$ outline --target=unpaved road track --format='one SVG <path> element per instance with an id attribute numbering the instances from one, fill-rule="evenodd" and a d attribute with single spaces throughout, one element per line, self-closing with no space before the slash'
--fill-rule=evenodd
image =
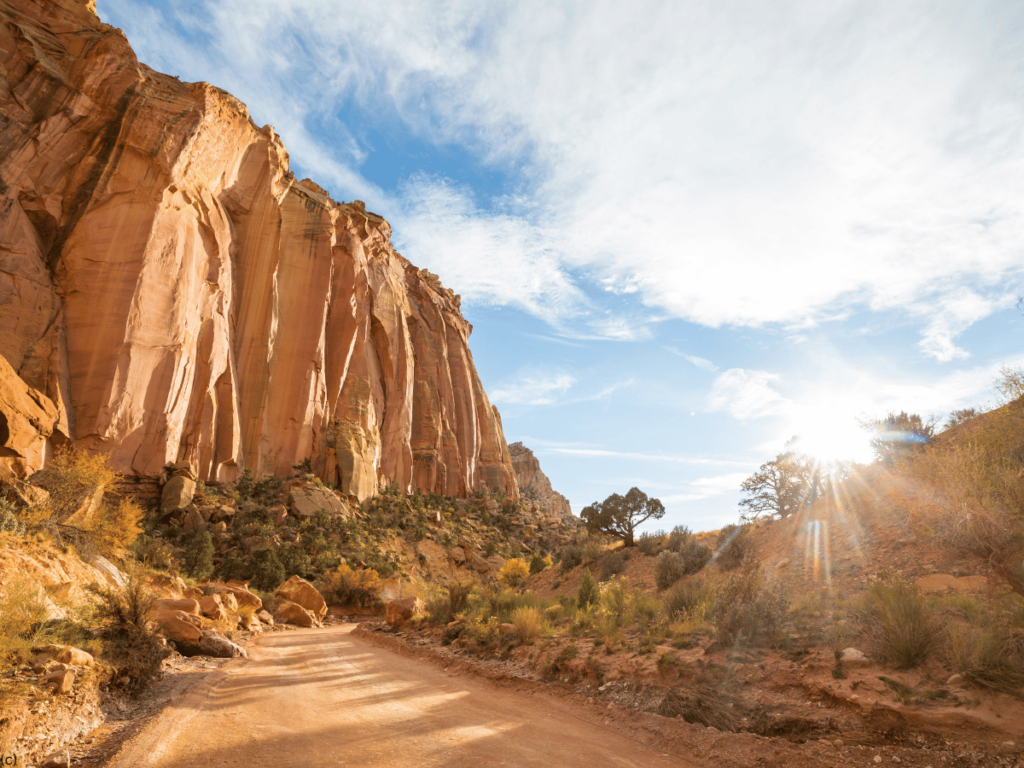
<path id="1" fill-rule="evenodd" d="M 569 703 L 546 696 L 499 688 L 493 682 L 469 676 L 454 677 L 427 662 L 392 653 L 351 634 L 354 624 L 270 634 L 249 647 L 250 659 L 233 661 L 175 702 L 108 764 L 109 768 L 215 768 L 223 766 L 282 768 L 372 768 L 492 766 L 603 767 L 691 766 L 689 762 L 648 750 Z"/>

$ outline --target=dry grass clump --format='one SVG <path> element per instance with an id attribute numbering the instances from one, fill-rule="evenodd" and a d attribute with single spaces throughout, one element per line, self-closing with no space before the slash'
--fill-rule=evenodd
<path id="1" fill-rule="evenodd" d="M 946 629 L 946 650 L 947 660 L 955 670 L 974 683 L 1024 699 L 1024 628 L 1013 626 L 1004 620 L 1003 622 L 975 624 L 953 624 Z"/>
<path id="2" fill-rule="evenodd" d="M 910 669 L 922 663 L 938 648 L 941 637 L 941 628 L 932 609 L 915 585 L 897 576 L 888 576 L 877 581 L 869 588 L 860 617 L 872 641 L 878 658 L 897 669 Z"/>
<path id="3" fill-rule="evenodd" d="M 670 619 L 702 618 L 708 613 L 714 598 L 714 591 L 711 584 L 706 578 L 695 577 L 680 582 L 664 594 L 663 603 L 665 611 Z"/>
<path id="4" fill-rule="evenodd" d="M 531 644 L 541 633 L 543 625 L 540 610 L 532 606 L 525 606 L 513 610 L 511 617 L 511 622 L 515 628 L 516 636 L 522 644 Z"/>
<path id="5" fill-rule="evenodd" d="M 354 569 L 343 563 L 332 571 L 326 572 L 316 585 L 327 602 L 333 605 L 371 607 L 378 605 L 380 601 L 380 581 L 378 571 L 371 569 Z"/>
<path id="6" fill-rule="evenodd" d="M 712 609 L 712 617 L 718 644 L 722 646 L 755 646 L 773 642 L 779 634 L 787 615 L 789 602 L 784 585 L 780 581 L 768 578 L 759 562 L 749 560 L 744 563 L 741 571 L 731 575 L 717 588 Z"/>
<path id="7" fill-rule="evenodd" d="M 737 702 L 735 696 L 719 685 L 708 681 L 698 681 L 692 686 L 672 689 L 665 696 L 658 709 L 658 714 L 671 718 L 681 716 L 687 722 L 716 728 L 721 731 L 735 732 L 739 726 L 740 715 L 735 706 Z"/>
<path id="8" fill-rule="evenodd" d="M 39 586 L 28 581 L 20 580 L 11 584 L 0 601 L 0 666 L 16 665 L 25 661 L 29 658 L 31 647 L 47 642 L 46 622 L 48 611 Z"/>

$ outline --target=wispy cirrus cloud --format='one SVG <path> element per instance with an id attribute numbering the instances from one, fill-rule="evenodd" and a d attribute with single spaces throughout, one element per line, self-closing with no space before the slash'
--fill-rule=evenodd
<path id="1" fill-rule="evenodd" d="M 750 462 L 737 461 L 729 459 L 720 459 L 704 458 L 671 454 L 657 454 L 608 450 L 595 448 L 555 447 L 544 447 L 537 452 L 596 458 L 615 458 L 646 461 L 669 462 L 690 465 L 727 465 L 746 466 Z"/>
<path id="2" fill-rule="evenodd" d="M 516 380 L 494 390 L 489 398 L 496 404 L 543 405 L 550 405 L 571 389 L 577 380 L 575 376 L 562 372 L 528 372 L 520 375 Z"/>
<path id="3" fill-rule="evenodd" d="M 717 372 L 720 368 L 711 361 L 703 358 L 685 353 L 673 346 L 667 345 L 665 349 L 674 354 L 686 360 L 695 366 L 703 370 L 710 372 Z"/>

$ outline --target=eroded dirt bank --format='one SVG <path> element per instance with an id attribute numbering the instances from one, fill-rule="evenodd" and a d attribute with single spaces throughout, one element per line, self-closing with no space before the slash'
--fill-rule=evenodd
<path id="1" fill-rule="evenodd" d="M 339 766 L 366 768 L 402 766 L 694 766 L 698 763 L 645 748 L 622 731 L 606 726 L 601 715 L 553 698 L 513 689 L 473 676 L 457 676 L 422 660 L 394 653 L 353 635 L 354 623 L 320 629 L 268 635 L 250 647 L 250 660 L 231 662 L 205 682 L 185 695 L 110 761 L 109 768 L 185 768 L 189 766 Z"/>

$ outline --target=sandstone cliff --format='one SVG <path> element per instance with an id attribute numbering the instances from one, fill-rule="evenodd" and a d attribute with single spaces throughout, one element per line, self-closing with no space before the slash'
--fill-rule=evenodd
<path id="1" fill-rule="evenodd" d="M 459 298 L 392 249 L 389 224 L 359 203 L 337 204 L 315 182 L 294 179 L 283 143 L 270 126 L 256 127 L 242 102 L 206 83 L 182 83 L 139 64 L 122 32 L 101 23 L 87 0 L 0 1 L 0 353 L 16 374 L 7 389 L 37 393 L 36 409 L 50 416 L 39 421 L 36 436 L 4 437 L 5 461 L 21 473 L 39 468 L 41 440 L 71 437 L 77 445 L 109 452 L 117 469 L 137 476 L 156 476 L 168 462 L 192 461 L 201 480 L 228 481 L 249 467 L 259 474 L 286 474 L 308 457 L 318 476 L 361 499 L 384 483 L 461 497 L 484 485 L 516 495 L 516 485 L 499 417 L 482 388 L 467 345 L 471 327 L 459 312 Z"/>
<path id="2" fill-rule="evenodd" d="M 573 525 L 579 520 L 572 513 L 569 501 L 565 496 L 553 490 L 549 479 L 540 468 L 539 462 L 530 449 L 524 446 L 522 442 L 516 442 L 508 446 L 518 486 L 523 499 L 534 505 L 545 515 Z"/>

